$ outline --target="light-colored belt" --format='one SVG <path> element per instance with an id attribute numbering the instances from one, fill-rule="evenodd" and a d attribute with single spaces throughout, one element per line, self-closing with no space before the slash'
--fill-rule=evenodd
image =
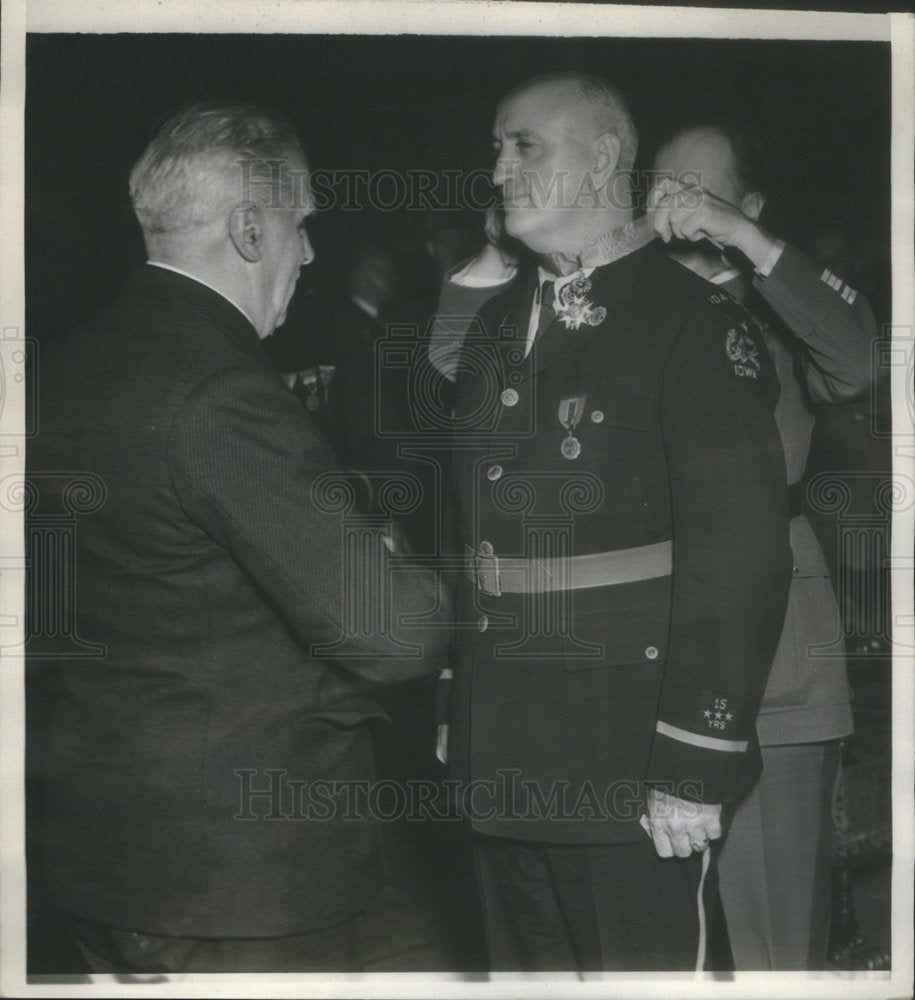
<path id="1" fill-rule="evenodd" d="M 465 545 L 465 574 L 481 592 L 490 596 L 499 596 L 504 593 L 539 593 L 549 591 L 578 589 L 634 582 L 670 575 L 672 571 L 672 542 L 666 541 L 655 544 L 613 551 L 560 558 L 532 559 L 501 557 L 492 554 L 481 554 Z"/>

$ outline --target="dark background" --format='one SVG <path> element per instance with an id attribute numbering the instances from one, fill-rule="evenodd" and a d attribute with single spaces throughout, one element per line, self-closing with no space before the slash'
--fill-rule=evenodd
<path id="1" fill-rule="evenodd" d="M 141 237 L 129 204 L 126 176 L 157 124 L 186 99 L 213 95 L 254 99 L 286 113 L 302 126 L 313 168 L 328 170 L 488 170 L 492 164 L 490 129 L 497 98 L 519 80 L 539 72 L 576 68 L 602 73 L 627 94 L 641 136 L 639 166 L 644 169 L 667 130 L 686 119 L 706 115 L 732 115 L 757 131 L 772 161 L 773 185 L 765 218 L 776 233 L 803 245 L 826 224 L 850 232 L 869 274 L 854 276 L 884 321 L 889 287 L 889 232 L 890 48 L 885 43 L 528 37 L 124 35 L 30 35 L 27 41 L 26 159 L 26 281 L 29 336 L 44 339 L 82 319 L 108 298 L 133 266 L 144 259 Z M 368 236 L 398 252 L 407 293 L 423 294 L 436 279 L 423 255 L 427 220 L 423 211 L 346 211 L 333 207 L 314 219 L 311 230 L 318 257 L 300 279 L 300 294 L 338 287 L 352 247 Z"/>

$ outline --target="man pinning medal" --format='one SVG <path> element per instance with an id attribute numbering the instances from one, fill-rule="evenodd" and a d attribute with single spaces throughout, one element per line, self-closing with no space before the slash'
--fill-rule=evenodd
<path id="1" fill-rule="evenodd" d="M 715 856 L 722 832 L 721 807 L 738 799 L 759 776 L 760 758 L 754 724 L 783 619 L 791 569 L 784 459 L 773 415 L 779 387 L 762 337 L 748 313 L 649 244 L 653 230 L 633 220 L 629 184 L 638 141 L 621 95 L 602 78 L 568 72 L 527 80 L 505 97 L 495 114 L 495 184 L 502 189 L 506 230 L 536 255 L 504 290 L 486 302 L 463 344 L 456 386 L 454 484 L 466 568 L 457 593 L 460 622 L 449 710 L 448 761 L 467 794 L 461 797 L 472 827 L 491 964 L 501 970 L 692 970 L 704 967 L 704 906 L 715 891 Z"/>

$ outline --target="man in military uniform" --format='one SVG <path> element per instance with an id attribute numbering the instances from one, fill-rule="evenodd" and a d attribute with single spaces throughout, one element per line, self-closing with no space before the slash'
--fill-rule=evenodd
<path id="1" fill-rule="evenodd" d="M 491 962 L 495 969 L 694 969 L 704 963 L 704 900 L 712 887 L 722 804 L 738 799 L 760 773 L 754 723 L 783 618 L 791 568 L 784 461 L 772 413 L 779 390 L 760 332 L 742 308 L 633 235 L 628 180 L 636 149 L 636 133 L 620 95 L 601 78 L 563 73 L 526 82 L 502 100 L 495 119 L 496 184 L 502 187 L 507 230 L 540 257 L 540 266 L 522 268 L 509 288 L 486 303 L 464 342 L 456 395 L 454 482 L 467 567 L 458 596 L 460 622 L 450 710 L 449 763 L 463 783 L 462 801 L 472 824 Z"/>
<path id="2" fill-rule="evenodd" d="M 823 553 L 802 508 L 803 482 L 814 424 L 813 404 L 847 403 L 865 394 L 869 383 L 869 351 L 878 329 L 867 298 L 796 249 L 775 238 L 758 223 L 768 188 L 765 156 L 755 137 L 743 128 L 725 122 L 693 125 L 671 136 L 658 152 L 654 166 L 659 178 L 652 220 L 676 260 L 753 310 L 759 321 L 782 388 L 775 416 L 785 451 L 791 509 L 790 539 L 794 560 L 787 615 L 756 726 L 764 763 L 762 778 L 736 809 L 719 862 L 720 890 L 736 969 L 791 970 L 824 969 L 829 925 L 832 799 L 839 763 L 839 740 L 853 731 L 850 695 L 843 657 L 823 655 L 840 631 L 839 613 Z M 754 268 L 752 273 L 737 268 L 722 247 L 738 250 Z"/>

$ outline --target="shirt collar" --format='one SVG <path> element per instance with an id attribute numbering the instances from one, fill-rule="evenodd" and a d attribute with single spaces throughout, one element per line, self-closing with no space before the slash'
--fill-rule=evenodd
<path id="1" fill-rule="evenodd" d="M 741 271 L 736 268 L 732 268 L 725 270 L 708 279 L 712 284 L 719 285 L 725 284 L 736 278 L 740 277 Z"/>
<path id="2" fill-rule="evenodd" d="M 553 291 L 554 297 L 558 296 L 560 290 L 576 278 L 583 276 L 588 277 L 592 274 L 595 268 L 593 267 L 578 269 L 567 275 L 556 276 L 538 265 L 538 283 L 537 294 L 539 300 L 540 290 L 543 286 L 543 282 L 548 280 L 553 282 Z"/>

